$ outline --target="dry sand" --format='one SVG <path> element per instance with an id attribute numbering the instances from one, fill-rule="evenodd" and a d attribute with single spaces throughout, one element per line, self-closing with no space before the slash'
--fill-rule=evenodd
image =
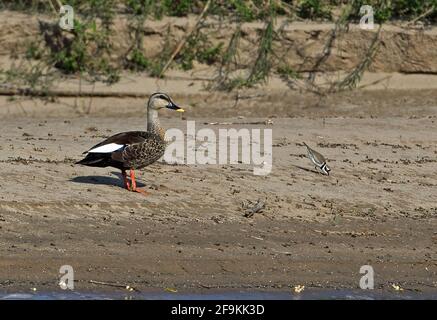
<path id="1" fill-rule="evenodd" d="M 60 265 L 72 265 L 75 271 L 76 290 L 117 290 L 121 289 L 91 284 L 90 280 L 130 285 L 142 290 L 173 288 L 182 291 L 247 288 L 283 290 L 298 284 L 311 288 L 358 288 L 360 266 L 368 264 L 375 268 L 375 287 L 391 291 L 393 282 L 405 289 L 425 291 L 434 290 L 437 284 L 436 222 L 437 212 L 437 159 L 436 104 L 428 106 L 426 101 L 433 95 L 399 91 L 398 96 L 404 96 L 405 105 L 390 104 L 390 92 L 375 91 L 371 95 L 361 92 L 354 93 L 372 104 L 372 116 L 357 112 L 351 117 L 350 110 L 358 109 L 346 101 L 345 96 L 330 97 L 322 105 L 299 109 L 300 115 L 292 118 L 286 116 L 296 107 L 278 99 L 273 124 L 267 127 L 273 130 L 273 170 L 269 176 L 254 176 L 251 167 L 244 165 L 173 165 L 157 163 L 139 172 L 140 182 L 151 194 L 147 197 L 123 190 L 118 170 L 75 166 L 73 162 L 81 158 L 81 153 L 105 137 L 120 131 L 142 129 L 145 123 L 143 101 L 136 99 L 127 100 L 95 99 L 91 115 L 80 115 L 61 105 L 73 105 L 73 100 L 63 99 L 40 110 L 65 110 L 57 113 L 35 112 L 41 103 L 21 102 L 27 113 L 5 113 L 0 123 L 0 189 L 0 287 L 7 292 L 27 291 L 34 287 L 41 291 L 57 291 Z M 175 113 L 165 112 L 162 121 L 165 127 L 186 130 L 186 120 L 195 120 L 197 128 L 209 127 L 215 129 L 231 126 L 203 125 L 212 122 L 262 122 L 271 111 L 265 109 L 258 98 L 242 100 L 234 107 L 234 97 L 207 96 L 224 108 L 211 108 L 207 117 L 201 115 L 209 109 L 192 107 L 184 119 L 172 117 Z M 327 157 L 332 170 L 330 177 L 319 175 L 305 156 L 304 140 Z M 250 218 L 243 217 L 242 202 L 258 200 L 266 202 L 266 209 Z M 267 128 L 263 125 L 234 125 L 235 128 Z M 14 102 L 3 100 L 1 109 L 11 108 Z M 236 117 L 252 107 L 252 117 Z M 311 101 L 314 97 L 301 94 L 296 100 Z M 189 95 L 176 92 L 186 102 L 190 101 Z M 221 118 L 223 114 L 234 114 L 233 118 Z M 279 93 L 264 91 L 273 98 Z M 193 95 L 192 102 L 202 98 Z"/>

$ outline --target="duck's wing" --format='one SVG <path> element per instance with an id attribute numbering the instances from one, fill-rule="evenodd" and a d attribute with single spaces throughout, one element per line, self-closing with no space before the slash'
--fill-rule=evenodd
<path id="1" fill-rule="evenodd" d="M 135 158 L 145 154 L 148 151 L 144 150 L 144 145 L 153 145 L 155 141 L 159 141 L 159 136 L 152 133 L 140 131 L 132 131 L 130 132 L 125 132 L 117 134 L 108 138 L 102 142 L 94 146 L 86 152 L 87 156 L 75 164 L 97 167 L 104 167 L 111 166 L 123 170 L 123 169 L 132 167 L 134 160 L 141 163 L 141 159 Z"/>
<path id="2" fill-rule="evenodd" d="M 126 147 L 137 143 L 141 143 L 148 139 L 152 136 L 154 136 L 154 134 L 148 132 L 138 131 L 131 131 L 129 132 L 125 132 L 119 133 L 110 137 L 98 144 L 94 146 L 84 153 L 108 153 L 112 152 L 117 151 Z"/>

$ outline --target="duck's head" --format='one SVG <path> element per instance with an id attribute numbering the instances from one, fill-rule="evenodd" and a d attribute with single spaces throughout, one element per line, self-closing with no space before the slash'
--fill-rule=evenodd
<path id="1" fill-rule="evenodd" d="M 157 92 L 157 93 L 152 94 L 150 98 L 149 97 L 148 108 L 149 108 L 153 110 L 159 110 L 165 108 L 178 111 L 179 112 L 184 112 L 184 109 L 180 108 L 177 104 L 176 105 L 170 97 L 170 96 L 164 93 Z"/>

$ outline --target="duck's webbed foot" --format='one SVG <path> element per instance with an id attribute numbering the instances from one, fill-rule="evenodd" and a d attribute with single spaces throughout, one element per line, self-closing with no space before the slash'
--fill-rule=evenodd
<path id="1" fill-rule="evenodd" d="M 130 190 L 131 191 L 139 193 L 146 196 L 146 195 L 150 195 L 149 194 L 147 191 L 137 188 L 135 177 L 135 173 L 133 169 L 130 170 L 131 184 L 132 184 Z"/>

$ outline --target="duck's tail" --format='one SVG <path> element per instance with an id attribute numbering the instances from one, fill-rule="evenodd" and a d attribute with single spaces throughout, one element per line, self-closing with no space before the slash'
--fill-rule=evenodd
<path id="1" fill-rule="evenodd" d="M 110 154 L 104 153 L 88 153 L 86 157 L 83 159 L 75 163 L 76 164 L 88 166 L 97 167 L 104 167 L 108 166 L 108 161 L 109 163 L 111 159 Z"/>

